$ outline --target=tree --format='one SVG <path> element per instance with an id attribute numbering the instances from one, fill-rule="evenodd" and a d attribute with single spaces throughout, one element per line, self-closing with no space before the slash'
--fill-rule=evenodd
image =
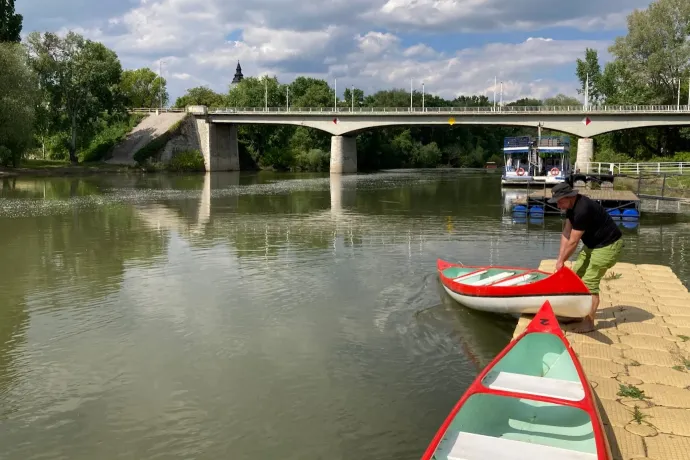
<path id="1" fill-rule="evenodd" d="M 125 98 L 125 103 L 128 107 L 135 108 L 153 108 L 164 107 L 167 105 L 169 96 L 166 87 L 166 80 L 160 77 L 148 67 L 135 70 L 127 70 L 123 72 L 120 84 L 120 90 Z"/>
<path id="2" fill-rule="evenodd" d="M 605 95 L 601 87 L 602 74 L 599 62 L 597 50 L 589 48 L 585 49 L 585 60 L 577 59 L 576 74 L 581 83 L 581 87 L 577 90 L 579 94 L 587 94 L 589 104 L 597 105 L 604 101 Z"/>
<path id="3" fill-rule="evenodd" d="M 16 167 L 23 153 L 30 145 L 32 138 L 36 104 L 38 100 L 38 91 L 36 78 L 28 64 L 25 51 L 21 45 L 12 43 L 0 43 L 0 107 L 0 163 L 6 166 L 10 165 Z"/>
<path id="4" fill-rule="evenodd" d="M 22 28 L 23 19 L 22 15 L 15 13 L 15 0 L 0 0 L 0 42 L 12 42 L 19 43 L 21 39 L 20 35 Z"/>
<path id="5" fill-rule="evenodd" d="M 622 72 L 631 95 L 636 95 L 638 100 L 624 101 L 628 103 L 672 104 L 677 101 L 678 81 L 686 81 L 690 74 L 690 42 L 688 38 L 690 31 L 690 3 L 686 0 L 658 0 L 650 4 L 648 10 L 636 10 L 628 16 L 628 34 L 617 38 L 609 51 L 620 64 Z"/>
<path id="6" fill-rule="evenodd" d="M 217 108 L 224 107 L 226 103 L 225 97 L 221 94 L 215 92 L 207 87 L 202 86 L 188 89 L 186 94 L 178 98 L 175 103 L 175 108 L 184 108 L 193 105 L 204 105 L 210 108 Z"/>
<path id="7" fill-rule="evenodd" d="M 99 115 L 103 111 L 111 112 L 117 109 L 117 87 L 121 80 L 122 69 L 117 55 L 102 44 L 88 40 L 80 35 L 70 31 L 63 39 L 52 33 L 42 34 L 35 32 L 28 36 L 28 46 L 31 63 L 39 77 L 40 86 L 43 90 L 49 106 L 51 117 L 57 125 L 69 132 L 68 148 L 70 161 L 76 164 L 79 134 L 87 132 Z"/>
<path id="8" fill-rule="evenodd" d="M 573 97 L 562 94 L 559 94 L 553 97 L 545 99 L 543 103 L 544 106 L 558 107 L 577 106 L 582 105 L 582 102 L 577 99 Z"/>

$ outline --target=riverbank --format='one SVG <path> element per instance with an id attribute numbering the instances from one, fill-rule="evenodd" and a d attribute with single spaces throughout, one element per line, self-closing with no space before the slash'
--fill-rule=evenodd
<path id="1" fill-rule="evenodd" d="M 638 177 L 616 177 L 614 184 L 615 189 L 632 191 L 639 195 L 661 196 L 671 198 L 690 198 L 690 175 L 668 175 L 664 180 L 664 176 L 649 176 L 640 178 Z"/>
<path id="2" fill-rule="evenodd" d="M 23 160 L 21 166 L 14 168 L 4 167 L 0 166 L 0 177 L 36 176 L 49 177 L 88 175 L 107 173 L 129 173 L 142 172 L 141 168 L 134 167 L 123 165 L 118 165 L 108 164 L 104 162 L 94 162 L 73 164 L 64 161 L 48 160 Z"/>
<path id="3" fill-rule="evenodd" d="M 581 362 L 600 404 L 600 409 L 614 458 L 619 459 L 644 459 L 685 460 L 690 449 L 690 332 L 690 293 L 669 267 L 658 265 L 619 263 L 610 270 L 602 281 L 600 309 L 597 313 L 597 330 L 587 334 L 573 334 L 565 327 L 566 335 Z M 523 316 L 517 325 L 514 337 L 523 331 L 531 317 Z M 551 272 L 555 265 L 555 260 L 543 260 L 539 268 Z"/>

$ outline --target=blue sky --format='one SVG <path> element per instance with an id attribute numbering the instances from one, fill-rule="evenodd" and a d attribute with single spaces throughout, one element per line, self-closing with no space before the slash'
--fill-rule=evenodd
<path id="1" fill-rule="evenodd" d="M 54 0 L 18 0 L 15 8 L 24 16 L 24 35 L 35 30 L 63 33 L 70 29 L 102 42 L 117 52 L 125 68 L 150 67 L 157 71 L 161 59 L 172 101 L 188 88 L 204 85 L 225 93 L 239 59 L 245 75 L 275 74 L 281 82 L 288 82 L 301 74 L 327 79 L 332 84 L 335 77 L 341 89 L 354 85 L 369 92 L 392 87 L 409 88 L 411 80 L 418 89 L 424 80 L 426 91 L 451 98 L 461 94 L 485 94 L 493 98 L 494 76 L 504 83 L 504 101 L 526 97 L 544 98 L 560 93 L 576 96 L 575 63 L 587 47 L 597 48 L 604 63 L 608 58 L 607 49 L 616 36 L 626 34 L 626 16 L 635 8 L 647 8 L 648 0 L 380 0 L 324 0 L 318 4 L 294 0 Z"/>

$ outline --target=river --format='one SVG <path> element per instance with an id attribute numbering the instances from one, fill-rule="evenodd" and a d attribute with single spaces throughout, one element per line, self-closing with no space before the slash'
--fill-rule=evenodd
<path id="1" fill-rule="evenodd" d="M 557 255 L 561 220 L 554 216 L 540 222 L 515 223 L 506 213 L 498 174 L 444 170 L 387 172 L 330 178 L 325 174 L 227 173 L 206 176 L 120 175 L 79 178 L 3 179 L 0 191 L 0 432 L 0 457 L 7 460 L 54 459 L 393 459 L 418 459 L 449 411 L 477 373 L 510 339 L 515 319 L 479 314 L 456 305 L 441 289 L 434 269 L 437 257 L 466 263 L 538 266 L 540 261 Z M 686 286 L 690 281 L 690 218 L 646 213 L 637 227 L 624 230 L 626 244 L 622 261 L 670 265 Z"/>

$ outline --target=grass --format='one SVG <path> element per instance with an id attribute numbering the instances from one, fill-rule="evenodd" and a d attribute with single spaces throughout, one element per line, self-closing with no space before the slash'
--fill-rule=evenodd
<path id="1" fill-rule="evenodd" d="M 686 335 L 678 335 L 679 338 L 684 342 L 686 342 L 690 340 L 690 337 Z"/>
<path id="2" fill-rule="evenodd" d="M 617 394 L 619 396 L 630 398 L 638 399 L 642 400 L 649 397 L 644 395 L 644 391 L 639 389 L 633 385 L 628 385 L 620 384 L 620 388 Z"/>
<path id="3" fill-rule="evenodd" d="M 637 422 L 639 424 L 641 424 L 644 419 L 650 415 L 644 414 L 642 413 L 640 409 L 636 404 L 634 407 L 633 416 L 633 420 Z"/>
<path id="4" fill-rule="evenodd" d="M 604 278 L 604 280 L 616 280 L 621 278 L 623 274 L 619 273 L 611 272 L 607 274 L 606 274 Z"/>
<path id="5" fill-rule="evenodd" d="M 684 367 L 680 365 L 677 365 L 672 367 L 673 369 L 678 371 L 682 372 L 686 369 Z"/>

